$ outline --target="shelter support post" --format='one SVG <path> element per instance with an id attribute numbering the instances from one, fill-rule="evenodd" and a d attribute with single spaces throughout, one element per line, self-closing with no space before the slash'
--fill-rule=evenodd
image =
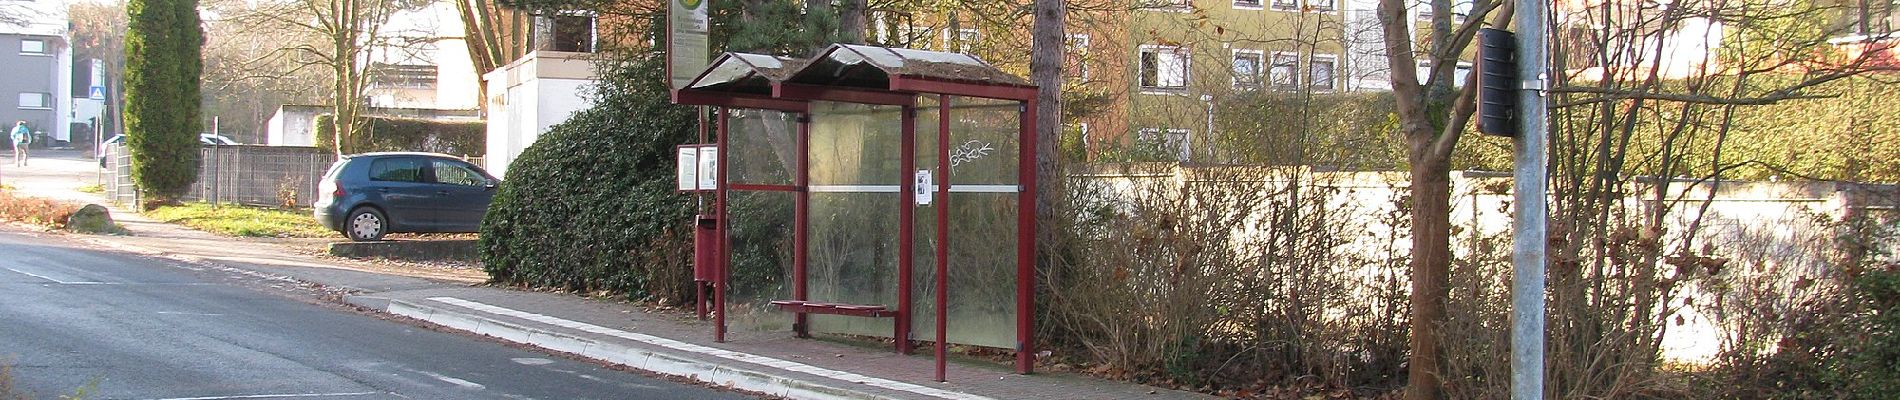
<path id="1" fill-rule="evenodd" d="M 1018 192 L 1017 293 L 1017 339 L 1016 372 L 1023 374 L 1032 373 L 1035 355 L 1033 332 L 1036 253 L 1036 226 L 1037 148 L 1036 125 L 1033 113 L 1038 102 L 1032 97 L 1025 101 L 1019 112 L 1019 181 L 1022 189 Z"/>
<path id="2" fill-rule="evenodd" d="M 717 146 L 715 175 L 716 189 L 714 207 L 717 211 L 718 240 L 719 246 L 717 267 L 714 286 L 715 308 L 715 342 L 723 343 L 726 339 L 727 323 L 727 294 L 729 286 L 729 275 L 730 253 L 727 170 L 729 155 L 724 154 L 729 147 L 729 110 L 721 106 L 718 110 L 717 121 Z"/>
<path id="3" fill-rule="evenodd" d="M 937 166 L 939 176 L 935 192 L 936 212 L 936 231 L 935 266 L 936 270 L 935 291 L 935 379 L 940 382 L 946 381 L 947 340 L 948 258 L 950 187 L 952 179 L 949 158 L 950 140 L 949 123 L 951 119 L 950 108 L 950 97 L 946 95 L 939 95 L 938 107 Z"/>
<path id="4" fill-rule="evenodd" d="M 901 112 L 901 124 L 900 150 L 901 156 L 899 180 L 900 189 L 897 197 L 900 205 L 899 212 L 900 224 L 898 238 L 899 259 L 898 284 L 898 307 L 895 323 L 894 340 L 897 352 L 904 354 L 912 353 L 911 333 L 914 302 L 913 284 L 914 258 L 914 222 L 915 199 L 908 194 L 913 193 L 915 182 L 908 177 L 915 168 L 915 135 L 916 107 L 912 105 L 904 105 Z"/>
<path id="5" fill-rule="evenodd" d="M 698 270 L 710 266 L 701 264 L 711 262 L 711 255 L 696 256 L 694 288 L 697 320 L 704 321 L 708 319 L 708 307 L 706 295 L 708 281 L 698 274 Z M 707 121 L 707 107 L 701 106 L 694 108 L 697 119 L 698 144 L 704 144 L 708 142 Z M 697 233 L 702 227 L 698 226 L 707 211 L 704 207 L 704 191 L 695 190 L 693 194 L 695 202 L 696 219 L 695 224 L 696 240 L 709 235 L 701 235 Z M 700 243 L 696 241 L 696 251 L 702 249 L 710 251 L 709 243 Z"/>
<path id="6" fill-rule="evenodd" d="M 808 301 L 808 262 L 809 206 L 809 163 L 810 113 L 798 115 L 797 148 L 797 156 L 794 187 L 795 186 L 794 232 L 793 295 L 795 301 Z M 797 337 L 810 338 L 809 314 L 797 311 L 794 315 L 794 332 Z"/>

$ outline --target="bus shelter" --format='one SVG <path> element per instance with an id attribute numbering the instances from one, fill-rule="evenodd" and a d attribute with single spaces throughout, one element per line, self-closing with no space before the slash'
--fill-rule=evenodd
<path id="1" fill-rule="evenodd" d="M 799 338 L 821 333 L 890 338 L 898 352 L 911 353 L 914 340 L 934 343 L 937 379 L 942 380 L 948 343 L 1014 350 L 1016 371 L 1029 374 L 1033 363 L 1035 141 L 1033 121 L 1036 87 L 966 54 L 840 44 L 806 60 L 732 52 L 719 57 L 691 83 L 673 92 L 674 103 L 715 107 L 717 132 L 712 214 L 713 255 L 696 262 L 696 275 L 711 282 L 715 338 L 723 342 L 734 318 L 758 331 L 786 327 Z"/>

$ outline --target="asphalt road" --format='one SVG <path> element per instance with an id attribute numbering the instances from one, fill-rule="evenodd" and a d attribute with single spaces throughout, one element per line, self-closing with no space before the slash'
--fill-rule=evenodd
<path id="1" fill-rule="evenodd" d="M 0 226 L 0 363 L 11 363 L 14 384 L 44 400 L 89 387 L 89 399 L 689 399 L 748 398 L 738 394 L 648 377 L 451 333 L 438 332 L 362 314 L 315 300 L 319 291 L 287 281 L 227 272 L 91 248 L 60 237 Z"/>

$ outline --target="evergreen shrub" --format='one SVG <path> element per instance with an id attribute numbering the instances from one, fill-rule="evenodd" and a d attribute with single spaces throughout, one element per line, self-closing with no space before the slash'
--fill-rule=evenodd
<path id="1" fill-rule="evenodd" d="M 201 46 L 204 40 L 195 0 L 131 0 L 126 4 L 129 21 L 125 41 L 126 52 L 124 117 L 133 179 L 141 194 L 151 204 L 169 203 L 183 195 L 196 180 L 200 157 L 198 134 L 201 130 L 200 105 Z"/>
<path id="2" fill-rule="evenodd" d="M 593 107 L 579 112 L 544 134 L 512 163 L 482 225 L 479 252 L 492 282 L 593 293 L 612 292 L 630 298 L 680 302 L 689 295 L 693 204 L 690 196 L 675 192 L 674 148 L 696 136 L 694 109 L 668 103 L 660 54 L 642 53 L 628 60 L 606 62 L 598 68 L 604 76 L 592 95 Z"/>

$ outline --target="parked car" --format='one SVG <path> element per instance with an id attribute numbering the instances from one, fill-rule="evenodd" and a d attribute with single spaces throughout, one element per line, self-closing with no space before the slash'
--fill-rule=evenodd
<path id="1" fill-rule="evenodd" d="M 433 153 L 391 152 L 346 156 L 332 165 L 321 181 L 317 200 L 313 205 L 315 218 L 325 227 L 342 233 L 356 241 L 379 241 L 386 233 L 409 232 L 476 232 L 500 182 L 478 167 L 453 156 Z"/>

